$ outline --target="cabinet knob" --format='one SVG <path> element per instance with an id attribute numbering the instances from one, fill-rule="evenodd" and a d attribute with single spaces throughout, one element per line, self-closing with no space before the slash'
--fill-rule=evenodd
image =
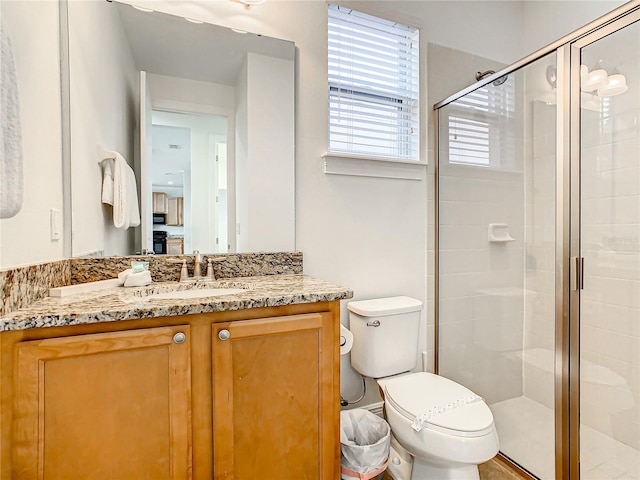
<path id="1" fill-rule="evenodd" d="M 184 343 L 186 339 L 186 335 L 180 331 L 173 336 L 173 339 L 174 343 L 179 344 L 180 344 Z"/>
<path id="2" fill-rule="evenodd" d="M 228 340 L 230 337 L 230 333 L 228 330 L 224 329 L 222 330 L 220 330 L 218 334 L 218 338 L 223 341 Z"/>

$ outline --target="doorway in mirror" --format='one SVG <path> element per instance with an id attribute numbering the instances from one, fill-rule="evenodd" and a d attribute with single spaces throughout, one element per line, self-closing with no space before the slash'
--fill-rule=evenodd
<path id="1" fill-rule="evenodd" d="M 154 110 L 152 114 L 150 174 L 151 188 L 153 196 L 153 214 L 165 214 L 165 224 L 153 222 L 153 232 L 165 232 L 168 245 L 172 245 L 174 251 L 190 252 L 196 250 L 214 253 L 226 253 L 228 249 L 228 209 L 230 202 L 228 191 L 227 138 L 228 122 L 226 117 Z M 164 253 L 169 253 L 167 248 Z"/>

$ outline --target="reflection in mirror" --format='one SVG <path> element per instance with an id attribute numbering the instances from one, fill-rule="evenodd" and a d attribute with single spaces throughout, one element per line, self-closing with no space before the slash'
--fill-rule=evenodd
<path id="1" fill-rule="evenodd" d="M 274 251 L 294 251 L 294 65 L 295 47 L 293 43 L 208 24 L 195 24 L 180 17 L 154 12 L 142 12 L 125 3 L 69 1 L 68 6 L 72 221 L 72 255 L 122 255 L 149 250 L 159 253 Z M 112 207 L 100 203 L 104 172 L 96 157 L 99 146 L 120 153 L 135 172 L 142 225 L 124 230 L 114 228 Z"/>
<path id="2" fill-rule="evenodd" d="M 192 115 L 180 113 L 153 111 L 151 175 L 153 227 L 153 241 L 152 250 L 157 254 L 179 254 L 195 251 L 224 253 L 228 251 L 227 228 L 228 219 L 227 202 L 227 118 L 219 116 Z"/>

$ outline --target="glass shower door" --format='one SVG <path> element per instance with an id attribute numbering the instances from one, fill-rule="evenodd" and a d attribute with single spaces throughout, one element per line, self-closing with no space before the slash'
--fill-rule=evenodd
<path id="1" fill-rule="evenodd" d="M 640 479 L 640 54 L 640 22 L 635 14 L 635 22 L 616 31 L 612 28 L 595 34 L 581 42 L 580 59 L 580 252 L 584 264 L 579 302 L 580 310 L 579 337 L 580 479 L 585 480 Z"/>
<path id="2" fill-rule="evenodd" d="M 539 478 L 552 480 L 555 476 L 554 451 L 554 346 L 556 141 L 557 101 L 555 79 L 557 56 L 554 52 L 457 99 L 439 109 L 438 220 L 438 373 L 466 386 L 485 399 L 493 413 L 503 454 Z"/>

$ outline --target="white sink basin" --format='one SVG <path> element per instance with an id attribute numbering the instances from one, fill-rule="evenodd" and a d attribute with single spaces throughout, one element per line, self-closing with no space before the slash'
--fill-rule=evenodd
<path id="1" fill-rule="evenodd" d="M 152 300 L 157 299 L 187 299 L 211 297 L 236 294 L 245 292 L 248 290 L 241 288 L 206 288 L 204 289 L 196 289 L 173 291 L 148 295 L 145 298 Z"/>

